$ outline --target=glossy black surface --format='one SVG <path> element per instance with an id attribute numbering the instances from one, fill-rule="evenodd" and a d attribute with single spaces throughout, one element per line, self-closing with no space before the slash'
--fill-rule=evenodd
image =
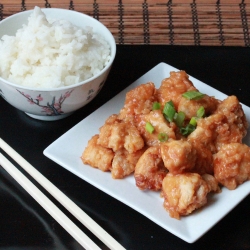
<path id="1" fill-rule="evenodd" d="M 183 70 L 194 77 L 229 95 L 235 94 L 243 104 L 250 106 L 250 48 L 212 47 L 126 46 L 117 47 L 117 55 L 105 86 L 99 94 L 92 102 L 69 117 L 59 121 L 49 122 L 34 120 L 11 106 L 0 97 L 0 136 L 60 189 L 128 250 L 166 249 L 250 249 L 250 195 L 216 225 L 197 241 L 192 244 L 188 244 L 160 227 L 132 209 L 109 196 L 82 180 L 50 160 L 43 155 L 43 150 L 56 139 L 138 78 L 159 63 L 164 62 Z M 41 249 L 71 249 L 73 250 L 83 248 L 39 205 L 0 167 L 0 249 L 30 250 Z M 65 213 L 103 249 L 107 248 L 62 208 Z"/>

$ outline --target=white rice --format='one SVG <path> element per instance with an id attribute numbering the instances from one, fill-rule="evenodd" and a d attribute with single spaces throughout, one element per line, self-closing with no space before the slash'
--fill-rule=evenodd
<path id="1" fill-rule="evenodd" d="M 55 88 L 75 84 L 87 79 L 97 74 L 103 69 L 110 59 L 110 45 L 99 35 L 93 33 L 90 27 L 84 30 L 71 24 L 71 23 L 65 20 L 48 20 L 39 7 L 35 7 L 28 20 L 28 24 L 18 30 L 15 36 L 3 36 L 0 41 L 0 76 L 8 81 L 25 86 L 38 88 Z"/>

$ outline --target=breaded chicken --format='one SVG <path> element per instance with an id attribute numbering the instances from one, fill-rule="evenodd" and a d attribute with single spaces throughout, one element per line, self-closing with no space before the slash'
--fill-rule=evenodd
<path id="1" fill-rule="evenodd" d="M 237 188 L 237 186 L 250 179 L 250 147 L 244 144 L 238 143 L 230 143 L 228 144 L 224 144 L 219 151 L 219 152 L 214 155 L 214 175 L 217 181 L 229 189 L 232 190 Z"/>
<path id="2" fill-rule="evenodd" d="M 216 131 L 218 126 L 222 125 L 226 122 L 226 118 L 225 115 L 221 114 L 213 114 L 213 115 L 198 120 L 196 129 L 187 137 L 188 141 L 189 141 L 193 144 L 198 145 L 202 145 L 213 153 L 217 152 L 216 146 L 215 146 L 218 135 Z"/>
<path id="3" fill-rule="evenodd" d="M 209 189 L 209 192 L 214 191 L 212 192 L 219 193 L 221 192 L 221 189 L 218 182 L 214 176 L 209 174 L 205 174 L 201 175 L 204 180 L 205 180 L 208 185 Z"/>
<path id="4" fill-rule="evenodd" d="M 189 79 L 189 77 L 186 73 L 185 71 L 179 71 L 177 72 L 170 72 L 170 77 L 168 78 L 163 79 L 160 87 L 157 91 L 157 97 L 162 106 L 164 106 L 166 102 L 168 102 L 172 100 L 177 111 L 177 109 L 183 93 L 188 92 L 186 91 L 196 90 L 196 89 L 193 84 Z"/>
<path id="5" fill-rule="evenodd" d="M 210 96 L 206 95 L 200 99 L 196 100 L 190 100 L 184 97 L 181 97 L 180 100 L 177 111 L 179 112 L 181 111 L 185 113 L 185 119 L 189 120 L 193 117 L 195 117 L 197 116 L 197 112 L 200 107 L 203 107 L 205 110 L 205 115 L 208 116 L 212 114 L 217 108 L 220 102 L 220 101 Z"/>
<path id="6" fill-rule="evenodd" d="M 194 168 L 197 156 L 196 155 L 196 151 L 192 146 L 192 144 L 187 141 L 179 140 L 172 140 L 161 144 L 160 149 L 161 147 L 161 155 L 165 166 L 169 171 L 170 173 L 177 174 L 185 172 L 189 172 Z"/>
<path id="7" fill-rule="evenodd" d="M 88 142 L 88 144 L 83 153 L 81 157 L 83 163 L 99 169 L 103 171 L 107 171 L 111 170 L 112 162 L 114 156 L 114 152 L 110 149 L 101 146 L 97 144 L 97 141 L 99 137 L 99 135 L 94 135 Z"/>
<path id="8" fill-rule="evenodd" d="M 126 95 L 124 106 L 120 111 L 119 115 L 119 119 L 127 120 L 131 120 L 133 123 L 134 116 L 140 114 L 147 114 L 152 110 L 152 106 L 155 101 L 157 101 L 156 90 L 154 83 L 150 82 L 147 82 L 149 83 L 139 85 L 139 86 L 129 91 Z"/>
<path id="9" fill-rule="evenodd" d="M 126 149 L 122 149 L 116 152 L 112 162 L 111 174 L 114 179 L 121 179 L 129 175 L 134 172 L 135 168 L 136 165 L 139 159 L 145 150 L 144 148 L 142 149 L 137 151 L 133 153 L 129 153 Z"/>
<path id="10" fill-rule="evenodd" d="M 112 149 L 115 152 L 124 148 L 130 153 L 136 152 L 138 150 L 142 149 L 144 146 L 144 141 L 142 137 L 137 129 L 132 123 L 118 119 L 117 116 L 112 115 L 112 116 L 107 119 L 104 125 L 100 128 L 100 132 L 99 137 L 97 143 L 102 146 L 108 148 Z"/>
<path id="11" fill-rule="evenodd" d="M 212 182 L 211 180 L 213 177 L 212 175 L 210 180 L 209 178 L 209 183 L 206 181 L 208 178 L 203 179 L 199 174 L 195 173 L 186 173 L 175 175 L 168 173 L 164 179 L 162 183 L 162 195 L 164 199 L 164 208 L 168 211 L 170 216 L 174 218 L 179 219 L 183 215 L 187 215 L 191 213 L 195 210 L 203 206 L 207 203 L 207 194 L 213 190 L 217 190 L 216 181 Z"/>
<path id="12" fill-rule="evenodd" d="M 235 142 L 241 143 L 247 132 L 248 125 L 245 114 L 244 113 L 242 107 L 237 98 L 237 97 L 233 96 L 229 96 L 219 104 L 217 109 L 214 114 L 223 114 L 226 118 L 226 123 L 222 124 L 217 127 L 216 131 L 218 135 L 216 141 L 216 146 L 218 150 L 219 150 L 222 145 L 225 144 Z"/>
<path id="13" fill-rule="evenodd" d="M 160 190 L 162 187 L 162 181 L 164 178 L 167 172 L 168 172 L 164 165 L 162 160 L 159 146 L 154 146 L 156 147 L 149 147 L 142 155 L 138 161 L 136 165 L 134 175 L 137 187 L 143 190 L 147 189 L 154 190 Z"/>
<path id="14" fill-rule="evenodd" d="M 211 150 L 198 140 L 189 140 L 193 148 L 196 152 L 196 159 L 192 172 L 195 172 L 201 175 L 206 174 L 213 174 L 214 170 L 213 163 L 213 155 L 211 151 Z"/>
<path id="15" fill-rule="evenodd" d="M 165 133 L 169 139 L 170 138 L 175 139 L 175 133 L 176 125 L 173 123 L 169 123 L 164 117 L 161 110 L 155 110 L 145 115 L 137 116 L 136 119 L 137 128 L 144 139 L 146 145 L 149 146 L 155 146 L 159 145 L 160 141 L 159 141 L 158 137 L 160 133 Z M 146 123 L 148 122 L 153 126 L 154 130 L 152 133 L 148 132 L 146 128 Z"/>

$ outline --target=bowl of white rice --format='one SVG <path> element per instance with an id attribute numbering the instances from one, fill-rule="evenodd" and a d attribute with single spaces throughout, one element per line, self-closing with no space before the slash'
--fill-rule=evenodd
<path id="1" fill-rule="evenodd" d="M 15 14 L 5 19 L 0 22 L 0 96 L 10 104 L 36 119 L 52 121 L 64 118 L 89 103 L 99 92 L 103 86 L 107 78 L 116 54 L 116 45 L 114 37 L 108 29 L 99 21 L 89 16 L 76 11 L 53 8 L 44 8 L 35 7 L 34 9 Z"/>

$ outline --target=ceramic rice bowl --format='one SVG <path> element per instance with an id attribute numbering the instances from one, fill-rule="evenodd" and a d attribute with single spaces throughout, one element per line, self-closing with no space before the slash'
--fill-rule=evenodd
<path id="1" fill-rule="evenodd" d="M 88 79 L 76 84 L 57 88 L 36 88 L 28 87 L 12 83 L 0 77 L 0 95 L 10 104 L 18 109 L 23 111 L 33 118 L 44 120 L 56 120 L 61 119 L 71 114 L 78 109 L 81 108 L 91 101 L 99 92 L 103 86 L 107 78 L 116 54 L 116 47 L 115 40 L 110 31 L 101 23 L 95 19 L 87 15 L 74 11 L 63 9 L 50 8 L 46 9 L 40 9 L 45 13 L 46 17 L 56 17 L 56 19 L 62 19 L 70 21 L 74 25 L 83 28 L 87 25 L 93 27 L 93 31 L 100 35 L 109 43 L 111 52 L 109 61 L 105 67 L 99 73 Z M 28 18 L 31 14 L 33 10 L 18 13 L 7 18 L 0 22 L 0 38 L 4 35 L 15 35 L 17 30 L 21 28 L 23 24 L 28 22 Z"/>

